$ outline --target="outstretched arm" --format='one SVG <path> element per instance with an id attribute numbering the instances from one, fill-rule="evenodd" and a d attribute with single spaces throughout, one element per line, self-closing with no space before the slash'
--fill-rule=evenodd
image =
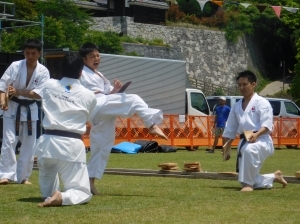
<path id="1" fill-rule="evenodd" d="M 9 86 L 9 95 L 16 96 L 16 97 L 21 95 L 22 96 L 34 99 L 39 99 L 41 98 L 40 95 L 39 95 L 32 90 L 23 90 L 17 89 L 11 86 Z"/>

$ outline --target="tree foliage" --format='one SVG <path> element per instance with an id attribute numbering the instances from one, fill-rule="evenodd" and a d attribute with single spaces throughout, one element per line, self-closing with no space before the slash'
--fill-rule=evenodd
<path id="1" fill-rule="evenodd" d="M 15 3 L 16 9 L 16 19 L 30 21 L 41 22 L 42 13 L 44 16 L 44 49 L 63 48 L 69 48 L 72 50 L 78 50 L 79 46 L 85 41 L 87 32 L 90 34 L 89 28 L 92 23 L 91 18 L 87 12 L 79 8 L 70 0 L 50 0 L 46 1 L 40 0 L 33 4 L 25 0 L 10 0 Z M 3 30 L 2 35 L 2 51 L 7 52 L 13 52 L 21 48 L 23 41 L 29 38 L 34 38 L 41 39 L 41 26 L 36 26 L 32 27 L 27 27 Z M 13 22 L 6 22 L 4 27 L 21 26 L 27 23 Z M 118 52 L 115 46 L 108 42 L 109 46 L 103 47 L 104 49 L 113 48 L 112 52 Z M 109 35 L 105 40 L 114 40 L 118 43 L 112 35 L 108 34 Z M 101 45 L 105 45 L 104 41 Z"/>
<path id="2" fill-rule="evenodd" d="M 113 54 L 120 54 L 123 50 L 122 43 L 120 38 L 116 33 L 108 31 L 108 32 L 89 31 L 84 38 L 85 43 L 86 42 L 90 42 L 95 43 L 98 47 L 100 52 L 104 53 Z"/>

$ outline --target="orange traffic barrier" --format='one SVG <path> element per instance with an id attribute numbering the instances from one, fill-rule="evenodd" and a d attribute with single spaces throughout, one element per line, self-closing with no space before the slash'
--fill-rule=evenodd
<path id="1" fill-rule="evenodd" d="M 144 125 L 142 120 L 137 115 L 130 118 L 124 118 L 118 117 L 115 122 L 116 126 L 115 133 L 115 144 L 125 141 L 132 142 L 142 139 L 147 140 L 155 140 L 160 144 L 185 147 L 195 147 L 204 146 L 208 147 L 212 146 L 214 139 L 214 135 L 213 126 L 214 116 L 185 116 L 184 119 L 178 115 L 164 115 L 164 120 L 159 126 L 163 131 L 165 135 L 169 138 L 169 140 L 165 140 L 153 135 L 149 134 L 148 130 Z M 295 146 L 300 145 L 300 140 L 298 132 L 300 129 L 300 118 L 274 118 L 274 129 L 271 135 L 275 146 Z M 86 132 L 83 136 L 83 140 L 86 147 L 90 147 L 89 136 L 91 127 L 88 123 Z M 237 146 L 239 141 L 239 136 L 238 135 L 231 145 Z M 221 146 L 221 137 L 219 141 L 219 146 Z"/>

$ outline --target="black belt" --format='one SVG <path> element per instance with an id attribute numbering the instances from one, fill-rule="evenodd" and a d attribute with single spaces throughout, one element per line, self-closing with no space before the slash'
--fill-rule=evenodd
<path id="1" fill-rule="evenodd" d="M 241 150 L 243 146 L 244 146 L 247 141 L 244 134 L 240 134 L 240 139 L 242 139 L 242 141 L 239 148 L 238 149 L 237 157 L 236 162 L 236 171 L 238 174 L 239 170 L 239 158 L 240 158 L 242 157 Z M 253 131 L 253 133 L 255 133 L 258 131 Z"/>
<path id="2" fill-rule="evenodd" d="M 15 127 L 16 131 L 16 136 L 19 136 L 19 128 L 20 122 L 21 106 L 22 106 L 26 107 L 27 111 L 27 117 L 28 135 L 31 136 L 32 134 L 32 126 L 31 115 L 31 111 L 29 105 L 33 104 L 34 103 L 38 101 L 34 100 L 18 99 L 17 97 L 13 97 L 9 100 L 11 100 L 19 104 L 17 108 L 16 119 L 16 123 Z"/>
<path id="3" fill-rule="evenodd" d="M 64 137 L 72 138 L 76 138 L 82 140 L 82 136 L 81 134 L 67 131 L 57 130 L 45 130 L 45 133 L 43 134 L 50 135 L 54 135 Z"/>

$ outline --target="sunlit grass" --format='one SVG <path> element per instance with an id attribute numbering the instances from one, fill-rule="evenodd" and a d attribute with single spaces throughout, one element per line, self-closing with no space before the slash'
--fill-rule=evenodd
<path id="1" fill-rule="evenodd" d="M 31 179 L 33 185 L 23 185 L 11 184 L 0 187 L 1 200 L 0 209 L 0 223 L 121 223 L 201 223 L 299 223 L 300 209 L 299 192 L 300 188 L 299 184 L 289 184 L 286 189 L 282 189 L 281 185 L 275 184 L 273 190 L 258 190 L 251 193 L 239 193 L 240 187 L 238 181 L 158 177 L 125 176 L 105 174 L 102 180 L 96 182 L 96 186 L 103 196 L 94 196 L 89 204 L 84 205 L 49 208 L 39 208 L 35 206 L 41 201 L 38 183 L 38 171 L 34 170 Z M 221 162 L 221 155 L 219 150 L 214 154 L 205 154 L 204 149 L 193 152 L 180 150 L 174 153 L 138 154 L 133 155 L 121 154 L 111 154 L 107 168 L 126 168 L 153 169 L 158 170 L 158 164 L 164 162 L 177 162 L 182 170 L 184 161 L 200 161 L 203 170 L 214 172 L 227 171 L 234 171 L 235 161 Z M 276 150 L 275 154 L 267 160 L 262 169 L 262 173 L 270 173 L 280 168 L 285 175 L 293 176 L 296 170 L 300 170 L 300 150 Z M 234 149 L 232 157 L 236 155 Z"/>

